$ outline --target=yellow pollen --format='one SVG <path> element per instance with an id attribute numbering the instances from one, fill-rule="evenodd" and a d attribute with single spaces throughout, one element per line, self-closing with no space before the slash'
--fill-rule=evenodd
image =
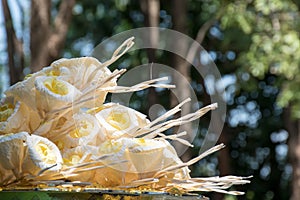
<path id="1" fill-rule="evenodd" d="M 75 154 L 73 156 L 72 154 L 69 158 L 65 158 L 63 159 L 64 163 L 64 164 L 69 165 L 74 165 L 79 163 L 82 157 L 81 155 Z"/>
<path id="2" fill-rule="evenodd" d="M 26 80 L 32 77 L 32 74 L 27 74 L 24 78 L 24 80 Z"/>
<path id="3" fill-rule="evenodd" d="M 55 94 L 64 95 L 68 94 L 68 88 L 64 83 L 59 80 L 58 80 L 55 78 L 50 78 L 45 81 L 44 82 L 45 87 Z"/>
<path id="4" fill-rule="evenodd" d="M 13 113 L 14 111 L 14 105 L 10 104 L 5 104 L 1 106 L 0 109 L 0 122 L 6 121 Z"/>
<path id="5" fill-rule="evenodd" d="M 137 140 L 139 144 L 144 145 L 146 145 L 146 142 L 144 138 L 138 138 Z"/>
<path id="6" fill-rule="evenodd" d="M 106 119 L 107 123 L 108 123 L 113 127 L 118 130 L 123 130 L 127 129 L 130 125 L 129 114 L 127 112 L 113 111 L 112 111 Z"/>
<path id="7" fill-rule="evenodd" d="M 79 138 L 89 135 L 90 132 L 93 128 L 93 124 L 85 120 L 80 121 L 77 125 L 79 126 L 76 129 L 70 132 L 70 136 L 74 138 Z"/>
<path id="8" fill-rule="evenodd" d="M 39 154 L 43 161 L 47 163 L 48 164 L 55 164 L 56 162 L 56 157 L 55 155 L 49 148 L 46 144 L 40 142 L 40 143 L 37 144 L 35 148 L 36 148 L 36 150 Z"/>
<path id="9" fill-rule="evenodd" d="M 106 141 L 106 142 L 102 144 L 99 150 L 101 153 L 105 154 L 116 153 L 120 151 L 122 147 L 122 144 L 120 142 L 112 141 Z"/>
<path id="10" fill-rule="evenodd" d="M 59 76 L 60 75 L 60 71 L 56 70 L 52 70 L 48 72 L 47 75 L 48 76 Z"/>

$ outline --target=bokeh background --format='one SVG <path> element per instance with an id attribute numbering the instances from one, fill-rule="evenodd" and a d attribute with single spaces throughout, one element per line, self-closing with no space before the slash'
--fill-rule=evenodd
<path id="1" fill-rule="evenodd" d="M 222 76 L 226 94 L 224 98 L 227 104 L 227 115 L 222 133 L 218 142 L 224 142 L 227 147 L 221 151 L 191 166 L 193 176 L 237 175 L 246 176 L 253 175 L 250 184 L 233 188 L 247 192 L 244 196 L 237 197 L 217 194 L 204 194 L 212 199 L 225 199 L 229 200 L 240 199 L 300 199 L 300 78 L 299 74 L 300 64 L 300 41 L 299 36 L 300 24 L 300 2 L 296 0 L 189 0 L 113 0 L 109 1 L 67 0 L 1 0 L 0 11 L 0 87 L 1 93 L 11 85 L 22 79 L 28 74 L 36 71 L 62 57 L 68 58 L 89 55 L 95 46 L 111 36 L 124 31 L 140 27 L 151 26 L 171 29 L 184 33 L 200 43 L 207 51 L 217 66 Z M 170 53 L 151 49 L 146 49 L 136 52 L 130 52 L 109 68 L 129 68 L 151 62 L 161 63 L 173 67 L 187 78 L 197 95 L 200 107 L 211 102 L 203 77 L 183 60 Z M 177 103 L 175 97 L 166 90 L 161 91 L 152 89 L 137 93 L 131 97 L 131 106 L 146 114 L 150 105 L 159 104 L 168 109 Z M 187 150 L 182 159 L 188 159 L 196 156 L 201 146 L 209 121 L 209 115 L 201 120 L 201 127 L 194 142 L 195 148 Z M 196 54 L 195 59 L 200 56 Z"/>

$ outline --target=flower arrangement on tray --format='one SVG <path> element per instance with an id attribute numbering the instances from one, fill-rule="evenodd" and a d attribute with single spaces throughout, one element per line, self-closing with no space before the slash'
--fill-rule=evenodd
<path id="1" fill-rule="evenodd" d="M 242 192 L 226 190 L 233 185 L 250 183 L 246 178 L 236 176 L 191 178 L 189 174 L 189 166 L 197 162 L 206 156 L 223 148 L 223 143 L 214 147 L 187 162 L 181 161 L 169 140 L 175 140 L 189 146 L 194 146 L 180 137 L 186 132 L 170 135 L 163 134 L 168 129 L 198 119 L 207 112 L 217 108 L 217 104 L 211 104 L 196 111 L 176 119 L 168 119 L 180 111 L 182 106 L 189 101 L 189 98 L 151 122 L 145 115 L 131 108 L 115 103 L 104 103 L 107 93 L 119 93 L 139 91 L 151 87 L 171 88 L 175 86 L 160 83 L 164 78 L 149 80 L 130 87 L 126 87 L 117 85 L 117 79 L 125 70 L 116 70 L 112 72 L 107 68 L 134 45 L 133 38 L 129 38 L 115 51 L 110 59 L 103 63 L 92 57 L 85 57 L 69 59 L 61 59 L 54 62 L 48 67 L 28 76 L 22 81 L 10 87 L 5 93 L 5 97 L 2 101 L 0 111 L 0 184 L 2 189 L 25 187 L 39 187 L 52 186 L 59 187 L 64 185 L 79 186 L 83 188 L 106 188 L 131 189 L 135 188 L 173 193 L 186 193 L 194 191 L 214 191 L 236 195 L 243 194 Z"/>

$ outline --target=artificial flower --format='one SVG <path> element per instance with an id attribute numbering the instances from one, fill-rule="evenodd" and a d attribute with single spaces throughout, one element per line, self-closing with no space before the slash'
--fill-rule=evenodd
<path id="1" fill-rule="evenodd" d="M 66 150 L 62 155 L 63 159 L 63 165 L 70 168 L 77 165 L 86 163 L 94 161 L 90 158 L 92 157 L 92 153 L 87 146 L 77 146 L 77 147 Z M 70 180 L 77 181 L 91 181 L 94 176 L 95 172 L 95 170 L 87 170 L 89 171 L 79 173 L 77 176 L 72 176 L 68 177 L 68 174 L 74 175 L 72 173 L 72 172 L 76 173 L 76 168 L 73 169 L 69 170 L 67 175 L 66 173 L 65 176 L 65 177 Z"/>
<path id="2" fill-rule="evenodd" d="M 55 74 L 59 74 L 60 78 L 61 79 L 66 81 L 73 85 L 77 88 L 84 94 L 83 100 L 86 102 L 80 106 L 89 108 L 101 105 L 104 101 L 106 97 L 107 93 L 106 91 L 100 91 L 99 88 L 107 87 L 116 86 L 116 78 L 111 79 L 109 78 L 112 73 L 111 71 L 95 58 L 91 57 L 82 57 L 80 58 L 64 59 L 60 59 L 52 63 L 51 66 L 53 68 L 52 72 Z"/>
<path id="3" fill-rule="evenodd" d="M 102 163 L 108 167 L 96 171 L 95 181 L 100 184 L 106 186 L 113 186 L 127 184 L 135 180 L 154 177 L 155 173 L 168 167 L 173 165 L 182 164 L 182 162 L 179 158 L 175 150 L 168 141 L 162 139 L 158 140 L 154 139 L 132 138 L 120 138 L 115 140 L 108 140 L 100 145 L 98 151 L 98 155 L 113 155 L 104 160 Z M 174 177 L 178 177 L 185 179 L 189 177 L 189 170 L 186 166 L 175 171 L 170 174 Z"/>
<path id="4" fill-rule="evenodd" d="M 81 92 L 75 87 L 69 83 L 56 77 L 46 76 L 41 76 L 36 78 L 35 82 L 36 94 L 36 102 L 38 110 L 41 110 L 47 113 L 53 110 L 61 108 L 69 104 L 71 105 L 76 99 L 78 99 L 81 94 Z"/>
<path id="5" fill-rule="evenodd" d="M 20 131 L 30 132 L 34 131 L 39 125 L 41 121 L 37 112 L 36 112 L 22 102 L 15 102 L 8 100 L 6 102 L 1 105 L 0 106 L 0 134 L 4 134 L 22 132 Z"/>
<path id="6" fill-rule="evenodd" d="M 23 173 L 27 174 L 36 175 L 42 170 L 47 169 L 50 171 L 57 171 L 61 169 L 63 163 L 61 154 L 57 146 L 52 142 L 46 138 L 39 136 L 35 135 L 31 135 L 26 138 L 27 150 L 26 155 L 22 164 L 22 169 Z"/>
<path id="7" fill-rule="evenodd" d="M 58 146 L 60 150 L 63 150 L 72 148 L 83 145 L 90 145 L 94 146 L 99 144 L 104 141 L 102 130 L 99 125 L 98 120 L 92 115 L 84 113 L 74 114 L 70 121 L 65 123 L 65 127 L 60 128 L 61 132 L 55 131 L 55 135 L 52 130 L 51 132 L 50 130 L 48 138 L 54 142 Z"/>
<path id="8" fill-rule="evenodd" d="M 7 97 L 12 97 L 17 101 L 25 102 L 24 103 L 28 106 L 32 108 L 30 109 L 36 110 L 36 101 L 35 90 L 35 86 L 34 84 L 37 77 L 47 75 L 48 72 L 52 70 L 52 68 L 50 67 L 46 67 L 41 70 L 35 73 L 27 75 L 23 81 L 18 82 L 15 84 L 9 87 L 4 93 Z"/>
<path id="9" fill-rule="evenodd" d="M 26 149 L 25 145 L 25 141 L 28 136 L 29 136 L 27 132 L 22 132 L 14 134 L 13 133 L 0 136 L 0 164 L 1 168 L 7 170 L 11 170 L 16 178 L 20 178 L 22 171 L 21 167 L 24 159 Z"/>
<path id="10" fill-rule="evenodd" d="M 98 120 L 100 124 L 103 128 L 106 136 L 109 139 L 116 139 L 122 137 L 134 137 L 135 135 L 134 136 L 135 131 L 149 123 L 149 121 L 146 117 L 146 116 L 133 109 L 117 104 L 112 103 L 108 103 L 98 108 L 99 110 L 97 113 L 97 109 L 94 109 L 95 115 Z"/>

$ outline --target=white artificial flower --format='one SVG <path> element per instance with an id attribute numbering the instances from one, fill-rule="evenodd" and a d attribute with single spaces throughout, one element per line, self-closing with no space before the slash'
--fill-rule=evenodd
<path id="1" fill-rule="evenodd" d="M 147 120 L 146 116 L 133 109 L 118 104 L 110 103 L 109 104 L 105 104 L 101 107 L 99 107 L 99 112 L 96 112 L 95 116 L 96 116 L 101 126 L 104 128 L 106 136 L 109 139 L 116 139 L 122 137 L 134 137 L 135 135 L 134 136 L 135 131 L 149 123 L 149 120 Z"/>
<path id="2" fill-rule="evenodd" d="M 141 177 L 146 178 L 152 177 L 155 173 L 168 167 L 176 165 L 180 165 L 184 162 L 179 158 L 175 149 L 167 140 L 161 138 L 159 139 L 153 139 L 133 138 L 132 140 L 136 143 L 130 145 L 132 146 L 127 147 L 126 156 L 130 161 L 133 165 L 137 172 Z M 186 167 L 184 167 L 173 171 L 173 176 L 177 178 L 186 179 L 190 177 L 189 174 L 190 170 Z M 122 140 L 127 140 L 130 138 L 125 138 Z M 148 161 L 151 160 L 151 162 Z"/>
<path id="3" fill-rule="evenodd" d="M 60 132 L 56 131 L 54 133 L 50 131 L 49 134 L 48 138 L 51 140 L 62 150 L 73 148 L 78 146 L 87 145 L 95 146 L 100 144 L 100 143 L 104 141 L 104 139 L 102 131 L 96 118 L 92 115 L 84 113 L 74 114 L 73 116 L 65 126 L 66 126 L 66 128 L 62 127 Z"/>
<path id="4" fill-rule="evenodd" d="M 31 135 L 26 138 L 27 150 L 26 155 L 23 162 L 22 169 L 23 173 L 27 174 L 36 175 L 42 170 L 48 168 L 49 171 L 57 171 L 61 169 L 63 163 L 61 154 L 57 146 L 49 140 L 46 138 L 39 136 L 35 135 Z"/>
<path id="5" fill-rule="evenodd" d="M 105 142 L 99 146 L 99 155 L 113 155 L 113 157 L 109 157 L 106 161 L 112 162 L 116 162 L 122 160 L 128 160 L 128 162 L 124 164 L 117 165 L 113 168 L 118 168 L 118 170 L 124 170 L 129 171 L 135 173 L 141 173 L 156 172 L 174 164 L 181 164 L 182 162 L 178 156 L 175 150 L 171 144 L 167 141 L 163 139 L 158 140 L 154 139 L 134 138 L 120 138 L 115 140 L 109 140 Z M 151 160 L 151 162 L 148 161 Z"/>
<path id="6" fill-rule="evenodd" d="M 63 107 L 69 103 L 70 104 L 76 100 L 81 94 L 81 92 L 75 87 L 69 83 L 56 77 L 50 76 L 41 76 L 36 78 L 35 82 L 36 94 L 36 102 L 38 110 L 42 110 L 45 112 L 47 112 Z"/>
<path id="7" fill-rule="evenodd" d="M 104 187 L 110 187 L 122 185 L 125 185 L 133 181 L 138 179 L 138 175 L 135 171 L 131 162 L 127 159 L 126 155 L 126 151 L 128 144 L 123 144 L 122 138 L 117 140 L 108 140 L 101 144 L 98 149 L 98 157 L 106 155 L 109 156 L 101 163 L 107 167 L 101 168 L 96 170 L 95 175 L 93 181 Z M 126 141 L 129 142 L 131 141 Z"/>
<path id="8" fill-rule="evenodd" d="M 132 139 L 135 143 L 127 147 L 126 155 L 130 160 L 134 167 L 136 171 L 136 173 L 144 173 L 155 172 L 160 170 L 165 166 L 167 166 L 173 163 L 175 163 L 170 160 L 164 154 L 164 149 L 165 149 L 167 145 L 166 141 L 160 141 L 152 139 L 134 138 Z M 124 141 L 125 140 L 129 140 L 124 138 L 123 143 Z M 176 155 L 170 155 L 171 156 L 169 157 L 174 156 Z"/>
<path id="9" fill-rule="evenodd" d="M 66 150 L 62 155 L 63 159 L 63 165 L 67 167 L 71 167 L 80 164 L 88 163 L 94 161 L 90 158 L 92 157 L 92 153 L 93 152 L 89 151 L 89 148 L 85 146 L 77 146 L 77 147 Z M 64 174 L 67 179 L 74 181 L 91 181 L 91 179 L 93 179 L 95 172 L 94 170 L 90 170 L 85 172 L 78 173 L 78 175 L 74 176 L 73 175 L 73 170 L 76 175 L 76 168 L 69 170 L 68 174 Z M 72 176 L 67 176 L 70 175 Z"/>
<path id="10" fill-rule="evenodd" d="M 0 169 L 11 170 L 16 178 L 20 177 L 22 172 L 21 168 L 24 158 L 26 149 L 25 148 L 25 141 L 28 136 L 29 136 L 27 132 L 19 132 L 21 133 L 11 134 L 1 135 L 0 138 Z"/>
<path id="11" fill-rule="evenodd" d="M 101 105 L 104 101 L 106 97 L 107 93 L 106 91 L 101 91 L 97 89 L 101 88 L 106 87 L 116 86 L 116 78 L 106 80 L 112 73 L 111 71 L 95 58 L 91 57 L 82 57 L 80 58 L 64 59 L 60 59 L 52 63 L 51 66 L 55 71 L 59 71 L 60 79 L 68 82 L 73 85 L 86 95 L 82 98 L 85 100 L 91 98 L 86 103 L 81 105 L 89 108 Z M 87 91 L 91 88 L 93 88 L 92 91 Z"/>
<path id="12" fill-rule="evenodd" d="M 104 78 L 112 73 L 110 71 L 108 68 L 104 67 L 102 63 L 97 60 L 96 58 L 90 57 L 81 57 L 79 58 L 74 58 L 68 59 L 64 58 L 53 62 L 51 66 L 55 71 L 59 71 L 59 76 L 60 74 L 61 78 L 67 81 L 79 89 L 81 89 L 88 85 L 86 84 L 91 84 L 91 81 L 95 81 L 99 78 Z M 88 79 L 92 77 L 95 79 Z M 96 77 L 100 75 L 102 77 Z"/>
<path id="13" fill-rule="evenodd" d="M 96 171 L 95 181 L 99 184 L 113 186 L 128 183 L 131 181 L 139 179 L 149 178 L 153 177 L 155 173 L 170 166 L 182 164 L 182 161 L 181 161 L 172 145 L 167 141 L 163 139 L 158 140 L 154 139 L 134 138 L 121 138 L 114 140 L 109 140 L 100 145 L 98 151 L 98 156 L 111 155 L 102 163 L 108 167 Z M 172 175 L 177 178 L 183 178 L 185 179 L 189 177 L 189 169 L 185 167 L 174 171 L 173 171 Z M 115 163 L 112 166 L 111 163 Z M 120 179 L 117 179 L 118 175 Z M 100 174 L 105 174 L 105 176 Z M 120 162 L 125 161 L 127 162 Z"/>
<path id="14" fill-rule="evenodd" d="M 14 101 L 7 101 L 7 102 L 1 105 L 0 106 L 0 133 L 4 134 L 22 132 L 20 131 L 30 132 L 34 131 L 39 125 L 41 121 L 37 112 L 33 111 L 32 109 L 22 102 L 16 102 L 14 105 Z"/>
<path id="15" fill-rule="evenodd" d="M 15 84 L 11 86 L 4 92 L 7 98 L 8 97 L 12 97 L 18 101 L 24 102 L 27 106 L 31 107 L 31 109 L 35 110 L 36 108 L 36 103 L 35 88 L 34 83 L 37 77 L 41 76 L 45 76 L 53 69 L 50 67 L 46 67 L 41 70 L 35 73 L 27 75 L 23 81 L 18 82 Z"/>

